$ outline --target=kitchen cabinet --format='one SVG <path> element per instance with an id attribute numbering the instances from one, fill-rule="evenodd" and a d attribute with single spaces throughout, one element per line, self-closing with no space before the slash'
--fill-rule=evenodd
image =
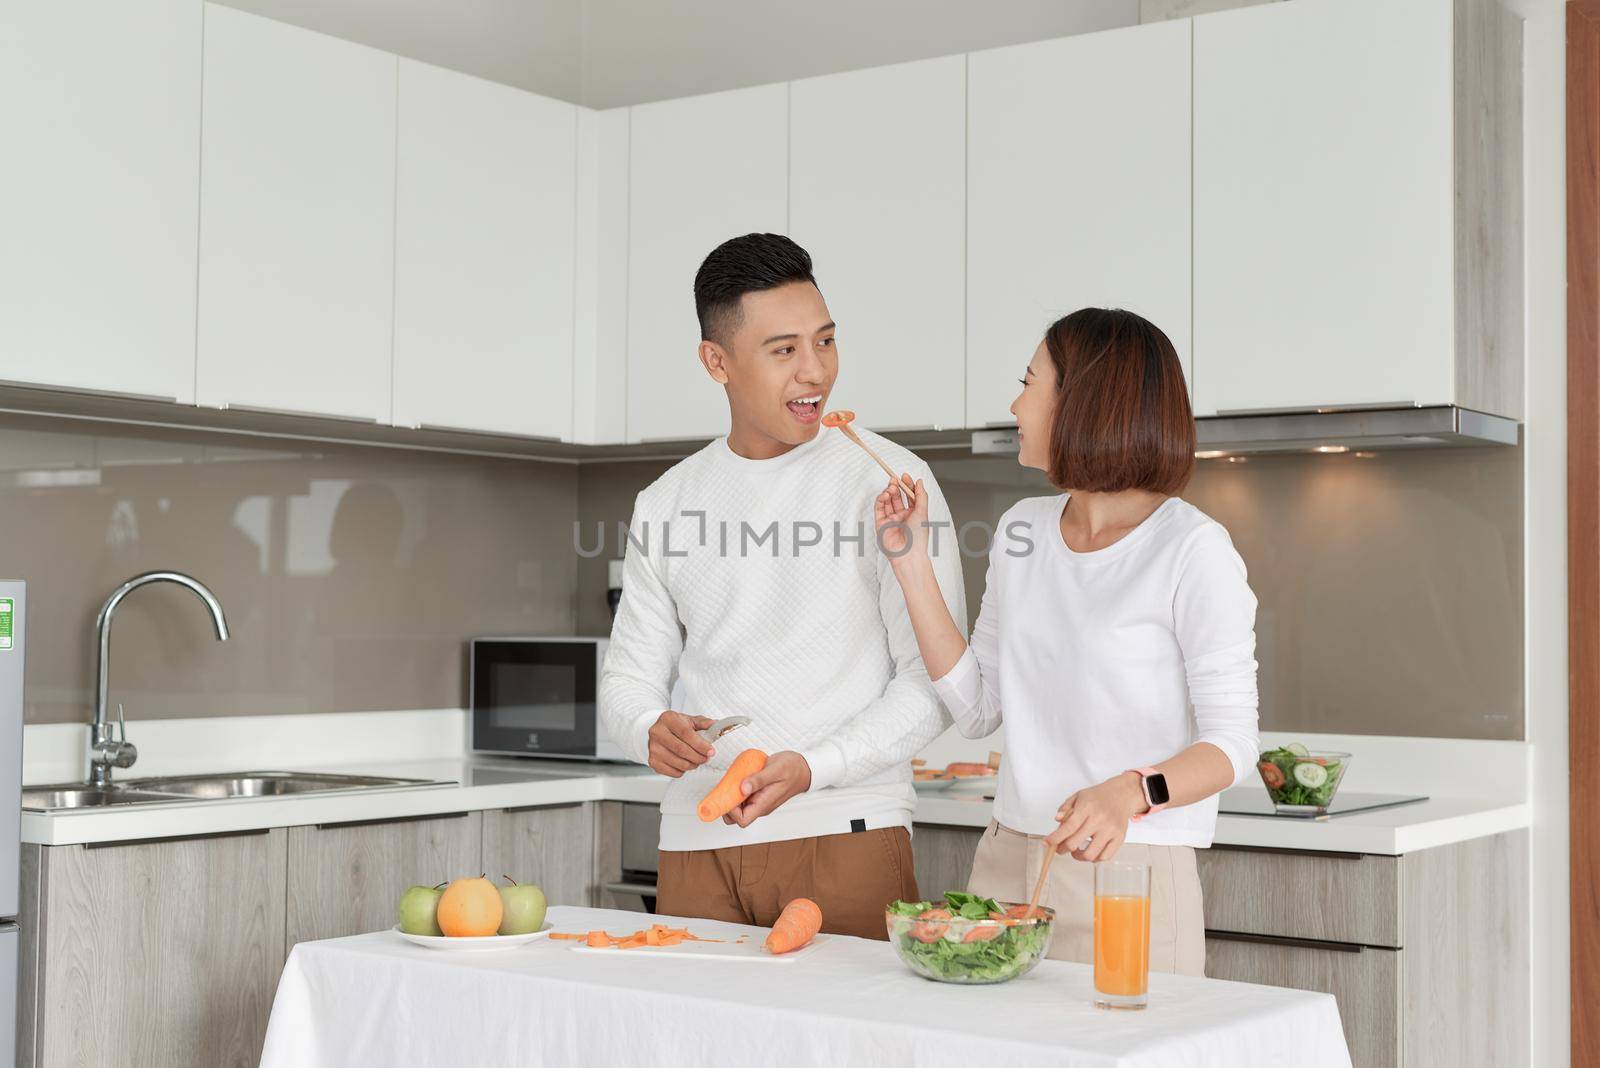
<path id="1" fill-rule="evenodd" d="M 1299 0 L 1204 16 L 1194 20 L 1194 383 L 1197 414 L 1367 405 L 1454 404 L 1519 418 L 1522 410 L 1520 19 L 1491 0 Z"/>
<path id="2" fill-rule="evenodd" d="M 573 432 L 573 327 L 577 108 L 573 105 L 403 58 L 399 63 L 394 229 L 394 424 L 408 426 L 428 425 L 568 440 Z"/>
<path id="3" fill-rule="evenodd" d="M 580 803 L 485 811 L 482 815 L 482 868 L 498 885 L 503 883 L 502 875 L 539 885 L 551 905 L 594 905 L 599 898 L 595 880 L 595 805 Z"/>
<path id="4" fill-rule="evenodd" d="M 299 942 L 381 930 L 395 925 L 394 910 L 401 894 L 411 885 L 431 885 L 482 872 L 482 813 L 465 812 L 437 817 L 294 827 L 288 831 L 288 880 L 286 936 L 289 947 Z"/>
<path id="5" fill-rule="evenodd" d="M 1391 857 L 1214 846 L 1197 852 L 1207 922 L 1207 976 L 1330 992 L 1339 1000 L 1342 1021 L 1355 1065 L 1510 1064 L 1524 1060 L 1529 1026 L 1528 926 L 1528 831 L 1517 831 Z"/>
<path id="6" fill-rule="evenodd" d="M 933 899 L 951 890 L 967 890 L 973 859 L 982 835 L 981 829 L 916 824 L 913 828 L 912 846 L 917 886 L 923 898 Z"/>
<path id="7" fill-rule="evenodd" d="M 1353 1065 L 1362 1068 L 1399 1065 L 1399 990 L 1402 953 L 1398 950 L 1348 945 L 1245 940 L 1237 936 L 1209 934 L 1206 940 L 1206 973 L 1208 977 L 1320 991 L 1333 994 L 1338 1002 Z M 1471 1057 L 1459 1061 L 1425 1058 L 1419 1064 L 1513 1063 L 1475 1060 Z"/>
<path id="8" fill-rule="evenodd" d="M 199 838 L 54 847 L 25 845 L 22 925 L 35 933 L 23 959 L 19 1064 L 35 1068 L 80 1064 L 192 1066 L 255 1065 L 258 1061 L 285 952 L 284 903 L 288 831 L 279 829 Z"/>
<path id="9" fill-rule="evenodd" d="M 196 244 L 200 139 L 201 6 L 198 0 L 66 0 L 7 5 L 0 43 L 0 98 L 12 104 L 0 109 L 0 138 L 11 164 L 0 169 L 0 197 L 9 207 L 0 258 L 0 380 L 192 402 L 194 392 Z"/>
<path id="10" fill-rule="evenodd" d="M 1164 330 L 1188 368 L 1191 327 L 1190 201 L 1190 22 L 1177 20 L 973 53 L 968 58 L 966 425 L 1015 425 L 1008 408 L 1020 389 L 1018 381 L 1052 320 L 1084 306 L 1111 306 L 1136 311 Z"/>
<path id="11" fill-rule="evenodd" d="M 397 57 L 214 4 L 205 5 L 196 400 L 202 405 L 270 409 L 371 421 L 390 419 L 394 276 L 396 91 Z"/>
<path id="12" fill-rule="evenodd" d="M 628 262 L 628 217 L 630 109 L 619 108 L 598 112 L 580 108 L 578 116 L 578 149 L 577 228 L 574 359 L 574 442 L 587 445 L 620 444 L 626 441 Z"/>
<path id="13" fill-rule="evenodd" d="M 875 430 L 965 425 L 965 349 L 966 59 L 955 56 L 796 81 L 789 86 L 789 234 L 812 254 L 822 293 L 838 326 L 839 374 L 834 394 L 844 406 L 860 409 L 862 423 Z"/>
<path id="14" fill-rule="evenodd" d="M 693 279 L 704 257 L 725 239 L 752 232 L 787 231 L 788 86 L 779 84 L 635 106 L 630 115 L 630 153 L 626 411 L 628 440 L 712 438 L 728 431 L 725 390 L 707 375 L 698 359 L 699 332 L 693 300 Z"/>

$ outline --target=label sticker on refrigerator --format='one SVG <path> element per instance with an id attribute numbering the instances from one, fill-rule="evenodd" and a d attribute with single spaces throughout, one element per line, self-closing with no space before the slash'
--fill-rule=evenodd
<path id="1" fill-rule="evenodd" d="M 10 598 L 0 598 L 0 651 L 10 651 L 13 647 L 13 614 L 14 600 Z"/>

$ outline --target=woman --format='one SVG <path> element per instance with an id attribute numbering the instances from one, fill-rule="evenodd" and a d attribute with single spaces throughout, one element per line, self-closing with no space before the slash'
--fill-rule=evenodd
<path id="1" fill-rule="evenodd" d="M 975 855 L 969 890 L 998 899 L 1027 901 L 1047 849 L 1070 855 L 1053 864 L 1043 901 L 1058 912 L 1051 956 L 1091 961 L 1093 861 L 1119 859 L 1151 866 L 1151 969 L 1202 975 L 1204 930 L 1194 849 L 1210 845 L 1220 791 L 1242 780 L 1257 761 L 1257 701 L 1254 626 L 1256 603 L 1226 529 L 1178 497 L 1194 469 L 1195 429 L 1181 366 L 1170 340 L 1155 326 L 1131 312 L 1088 308 L 1054 322 L 1033 355 L 1012 410 L 1018 422 L 1021 464 L 1043 470 L 1062 494 L 1022 500 L 1005 514 L 990 554 L 986 588 L 970 648 L 944 605 L 927 552 L 927 498 L 919 482 L 908 506 L 892 484 L 877 500 L 878 532 L 903 590 L 929 676 L 965 737 L 983 737 L 1004 723 L 1007 741 L 993 816 Z"/>

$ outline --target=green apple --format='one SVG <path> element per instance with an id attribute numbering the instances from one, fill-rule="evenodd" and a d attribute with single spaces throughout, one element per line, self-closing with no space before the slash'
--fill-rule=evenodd
<path id="1" fill-rule="evenodd" d="M 443 885 L 434 887 L 415 885 L 410 887 L 402 894 L 396 909 L 396 916 L 402 931 L 410 934 L 436 936 L 442 937 L 443 933 L 437 922 L 437 907 L 443 892 Z"/>
<path id="2" fill-rule="evenodd" d="M 510 885 L 499 888 L 503 907 L 503 918 L 497 933 L 501 935 L 529 934 L 541 930 L 547 910 L 547 900 L 542 890 L 535 884 L 518 884 L 508 876 L 503 876 Z"/>

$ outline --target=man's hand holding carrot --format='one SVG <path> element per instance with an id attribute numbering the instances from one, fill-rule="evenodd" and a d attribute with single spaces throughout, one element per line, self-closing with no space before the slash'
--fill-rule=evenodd
<path id="1" fill-rule="evenodd" d="M 771 755 L 765 767 L 745 779 L 741 787 L 745 800 L 723 817 L 725 823 L 746 827 L 760 817 L 770 813 L 795 796 L 808 790 L 811 784 L 811 769 L 802 755 L 793 751 L 782 751 Z"/>

